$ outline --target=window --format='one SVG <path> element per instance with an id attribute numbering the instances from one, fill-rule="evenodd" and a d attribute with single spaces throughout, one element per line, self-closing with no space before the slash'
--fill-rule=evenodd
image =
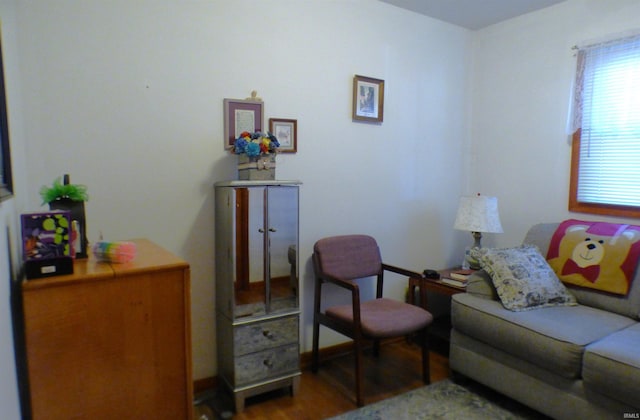
<path id="1" fill-rule="evenodd" d="M 573 134 L 569 210 L 573 211 L 631 217 L 640 217 L 640 35 L 579 48 L 573 108 Z"/>

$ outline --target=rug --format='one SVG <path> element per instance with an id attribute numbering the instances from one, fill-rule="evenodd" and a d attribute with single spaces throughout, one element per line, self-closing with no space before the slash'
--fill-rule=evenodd
<path id="1" fill-rule="evenodd" d="M 332 418 L 330 420 L 381 420 L 392 419 L 396 420 L 441 419 L 509 420 L 547 419 L 547 417 L 503 396 L 474 383 L 459 385 L 450 380 L 446 379 L 382 401 L 377 402 Z"/>
<path id="2" fill-rule="evenodd" d="M 549 418 L 472 380 L 465 380 L 458 384 L 446 379 L 427 386 L 421 387 L 400 395 L 383 400 L 331 418 L 330 420 L 408 420 L 431 419 L 516 420 L 549 420 Z M 233 401 L 227 394 L 208 391 L 196 397 L 194 411 L 194 420 L 224 420 L 233 418 Z"/>

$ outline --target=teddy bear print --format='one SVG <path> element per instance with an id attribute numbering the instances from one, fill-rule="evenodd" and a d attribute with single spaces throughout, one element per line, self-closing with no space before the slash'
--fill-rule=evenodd
<path id="1" fill-rule="evenodd" d="M 603 234 L 603 232 L 595 232 L 590 225 L 568 225 L 560 242 L 558 256 L 549 260 L 551 266 L 563 282 L 574 284 L 579 286 L 597 289 L 618 294 L 627 294 L 633 273 L 624 269 L 631 247 L 640 240 L 640 231 L 627 229 L 628 225 L 623 225 L 612 235 Z"/>

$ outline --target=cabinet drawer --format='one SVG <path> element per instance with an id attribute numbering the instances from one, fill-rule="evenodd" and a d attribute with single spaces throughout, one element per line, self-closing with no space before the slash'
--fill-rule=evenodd
<path id="1" fill-rule="evenodd" d="M 292 343 L 298 343 L 298 315 L 289 317 L 243 325 L 236 328 L 234 332 L 234 346 L 236 356 L 239 356 Z"/>
<path id="2" fill-rule="evenodd" d="M 240 386 L 260 381 L 271 378 L 275 378 L 284 374 L 297 372 L 299 369 L 299 348 L 297 343 L 246 355 L 235 359 L 235 386 Z"/>

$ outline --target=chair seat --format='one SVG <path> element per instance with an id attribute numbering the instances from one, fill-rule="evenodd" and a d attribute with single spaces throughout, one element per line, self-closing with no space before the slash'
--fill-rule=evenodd
<path id="1" fill-rule="evenodd" d="M 417 331 L 429 325 L 433 320 L 432 314 L 422 308 L 402 302 L 385 298 L 382 298 L 361 302 L 361 322 L 363 334 L 367 337 L 376 339 L 403 336 Z M 353 310 L 351 305 L 341 305 L 332 307 L 326 309 L 325 314 L 330 317 L 349 323 L 353 323 Z"/>

